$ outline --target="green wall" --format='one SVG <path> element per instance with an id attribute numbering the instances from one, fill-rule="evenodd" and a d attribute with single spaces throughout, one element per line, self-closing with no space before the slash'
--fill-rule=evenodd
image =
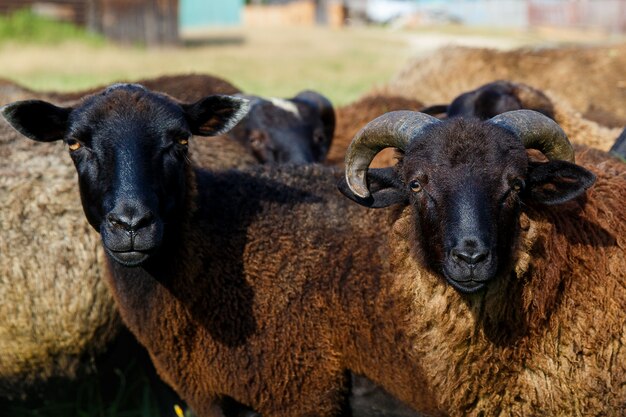
<path id="1" fill-rule="evenodd" d="M 180 0 L 179 21 L 181 29 L 217 26 L 226 26 L 239 25 L 241 22 L 241 15 L 244 3 L 244 0 Z"/>

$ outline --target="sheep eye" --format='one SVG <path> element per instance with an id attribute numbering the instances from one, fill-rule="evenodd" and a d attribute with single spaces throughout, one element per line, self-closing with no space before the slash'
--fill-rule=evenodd
<path id="1" fill-rule="evenodd" d="M 409 185 L 410 189 L 414 192 L 417 193 L 421 191 L 422 191 L 422 187 L 418 180 L 414 180 L 409 183 Z"/>
<path id="2" fill-rule="evenodd" d="M 71 139 L 67 141 L 68 146 L 70 150 L 71 151 L 75 151 L 81 148 L 83 146 L 78 141 Z"/>
<path id="3" fill-rule="evenodd" d="M 516 179 L 512 181 L 511 185 L 511 189 L 515 192 L 521 192 L 524 187 L 524 181 L 520 179 Z"/>
<path id="4" fill-rule="evenodd" d="M 185 137 L 182 137 L 177 139 L 177 143 L 184 146 L 187 146 L 189 141 L 189 138 Z"/>

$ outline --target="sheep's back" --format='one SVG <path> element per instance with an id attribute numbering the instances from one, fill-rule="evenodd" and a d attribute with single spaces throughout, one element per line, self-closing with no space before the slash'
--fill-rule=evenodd
<path id="1" fill-rule="evenodd" d="M 534 87 L 555 92 L 571 103 L 575 110 L 594 120 L 609 123 L 612 128 L 626 125 L 626 89 L 624 85 L 623 69 L 626 64 L 626 44 L 590 47 L 569 47 L 550 49 L 521 49 L 509 51 L 500 51 L 489 49 L 454 47 L 443 48 L 430 55 L 416 59 L 401 71 L 385 88 L 386 93 L 417 98 L 427 103 L 449 102 L 458 95 L 484 84 L 500 79 L 528 83 Z"/>
<path id="2" fill-rule="evenodd" d="M 119 321 L 112 298 L 101 277 L 103 261 L 98 235 L 85 220 L 79 197 L 75 170 L 70 159 L 61 145 L 36 143 L 22 137 L 0 120 L 0 158 L 4 161 L 0 166 L 0 285 L 0 317 L 8 318 L 0 324 L 0 396 L 14 397 L 22 395 L 28 386 L 55 377 L 72 377 L 79 373 L 90 370 L 92 358 L 101 351 L 117 332 Z"/>

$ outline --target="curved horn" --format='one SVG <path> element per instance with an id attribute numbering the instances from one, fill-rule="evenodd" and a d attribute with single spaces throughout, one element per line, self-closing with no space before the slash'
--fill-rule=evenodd
<path id="1" fill-rule="evenodd" d="M 565 133 L 553 120 L 542 114 L 532 110 L 516 110 L 501 114 L 490 119 L 488 122 L 501 127 L 511 132 L 521 140 L 525 147 L 539 150 L 550 160 L 563 160 L 574 163 L 574 150 Z"/>
<path id="2" fill-rule="evenodd" d="M 375 156 L 383 149 L 390 147 L 395 147 L 405 151 L 408 144 L 422 133 L 427 127 L 442 122 L 431 116 L 415 111 L 394 111 L 385 114 L 371 121 L 357 133 L 347 150 L 345 160 L 345 179 L 351 191 L 359 197 L 366 198 L 370 196 L 366 180 L 367 169 Z"/>

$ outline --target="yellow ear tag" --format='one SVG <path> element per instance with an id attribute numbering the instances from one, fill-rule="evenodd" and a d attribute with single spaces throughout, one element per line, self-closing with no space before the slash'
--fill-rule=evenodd
<path id="1" fill-rule="evenodd" d="M 185 417 L 182 409 L 178 404 L 174 405 L 174 410 L 177 416 L 180 417 Z"/>

